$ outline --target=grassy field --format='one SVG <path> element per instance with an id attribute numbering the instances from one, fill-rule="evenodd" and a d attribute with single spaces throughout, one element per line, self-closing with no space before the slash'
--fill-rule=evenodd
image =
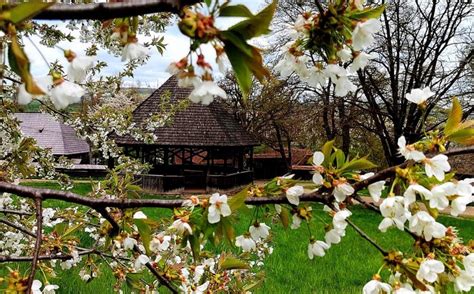
<path id="1" fill-rule="evenodd" d="M 275 224 L 271 226 L 274 234 L 274 252 L 267 260 L 265 265 L 266 281 L 254 292 L 259 293 L 360 293 L 363 286 L 381 266 L 381 255 L 364 240 L 360 238 L 354 230 L 348 228 L 346 236 L 341 243 L 332 247 L 327 253 L 325 257 L 309 260 L 306 254 L 308 239 L 307 229 L 303 226 L 298 230 L 284 230 L 279 224 Z M 387 234 L 382 234 L 376 229 L 382 217 L 370 211 L 354 206 L 352 219 L 356 224 L 366 229 L 367 233 L 380 243 L 386 249 L 409 249 L 411 245 L 411 239 L 405 234 L 397 230 L 389 230 Z M 61 274 L 50 282 L 57 283 L 61 287 L 59 293 L 83 294 L 90 293 L 112 293 L 111 286 L 114 282 L 113 277 L 105 271 L 101 277 L 85 285 L 80 279 L 76 271 Z M 461 228 L 461 238 L 470 239 L 474 237 L 474 220 L 460 219 L 448 217 L 441 217 L 441 221 L 446 225 L 451 225 Z M 321 206 L 315 205 L 313 214 L 318 221 L 313 224 L 312 231 L 321 239 L 323 235 L 323 221 L 329 222 L 330 218 L 323 212 Z M 157 218 L 164 215 L 170 215 L 169 211 L 158 209 L 142 209 L 148 216 Z M 239 215 L 238 233 L 244 232 L 247 228 L 249 221 L 249 215 Z M 76 184 L 74 192 L 85 194 L 90 190 L 89 184 Z M 58 201 L 47 201 L 44 206 L 51 207 L 60 207 L 66 205 Z M 57 188 L 50 184 L 38 183 L 32 183 L 31 185 Z M 394 247 L 395 244 L 402 247 Z"/>

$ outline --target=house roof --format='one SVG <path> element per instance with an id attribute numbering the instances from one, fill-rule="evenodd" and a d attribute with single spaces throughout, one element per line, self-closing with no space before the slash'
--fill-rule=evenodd
<path id="1" fill-rule="evenodd" d="M 232 115 L 227 112 L 224 105 L 218 101 L 214 100 L 210 105 L 206 105 L 191 103 L 184 109 L 176 112 L 170 124 L 164 127 L 157 128 L 154 132 L 158 139 L 153 145 L 166 146 L 188 146 L 227 147 L 250 146 L 258 145 L 258 143 L 238 122 Z M 171 76 L 160 88 L 155 91 L 134 110 L 133 115 L 133 121 L 140 126 L 154 113 L 158 112 L 160 108 L 161 97 L 169 93 L 171 103 L 177 103 L 183 99 L 187 99 L 193 88 L 186 88 L 178 87 L 178 81 L 175 76 Z M 145 143 L 137 141 L 129 136 L 115 136 L 116 142 L 121 145 L 136 145 Z"/>
<path id="2" fill-rule="evenodd" d="M 58 121 L 51 115 L 43 113 L 15 113 L 15 117 L 20 121 L 20 126 L 21 130 L 25 136 L 34 138 L 39 146 L 43 148 L 51 148 L 53 155 L 69 155 L 87 153 L 90 151 L 90 147 L 85 141 L 78 138 L 73 128 Z"/>

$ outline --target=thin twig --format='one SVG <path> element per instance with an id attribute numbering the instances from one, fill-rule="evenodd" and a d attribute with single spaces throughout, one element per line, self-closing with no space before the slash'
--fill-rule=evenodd
<path id="1" fill-rule="evenodd" d="M 354 228 L 359 235 L 370 243 L 377 249 L 385 256 L 389 255 L 387 254 L 389 253 L 385 250 L 367 235 L 364 231 L 354 224 L 351 220 L 347 219 L 346 220 L 346 221 L 350 226 Z"/>
<path id="2" fill-rule="evenodd" d="M 32 237 L 36 237 L 36 235 L 27 229 L 8 220 L 1 218 L 0 219 L 0 223 L 2 223 L 26 234 Z"/>
<path id="3" fill-rule="evenodd" d="M 21 215 L 30 216 L 33 214 L 29 212 L 15 210 L 7 209 L 0 209 L 0 213 L 6 214 Z"/>
<path id="4" fill-rule="evenodd" d="M 147 262 L 145 265 L 150 271 L 158 280 L 158 281 L 172 292 L 177 294 L 178 292 L 175 288 L 170 282 L 170 281 L 161 275 L 153 266 L 150 262 Z M 135 251 L 140 254 L 144 254 L 143 253 L 137 245 L 134 245 L 134 251 Z"/>
<path id="5" fill-rule="evenodd" d="M 109 236 L 112 237 L 116 236 L 119 233 L 120 229 L 119 225 L 117 223 L 113 217 L 107 212 L 106 208 L 97 208 L 96 210 L 111 224 L 112 228 L 109 233 Z"/>
<path id="6" fill-rule="evenodd" d="M 38 263 L 38 259 L 41 247 L 42 235 L 42 202 L 41 195 L 36 195 L 35 201 L 36 211 L 36 217 L 37 221 L 36 228 L 36 238 L 33 256 L 31 270 L 28 280 L 28 284 L 27 293 L 31 293 L 31 289 L 32 285 L 35 275 Z"/>

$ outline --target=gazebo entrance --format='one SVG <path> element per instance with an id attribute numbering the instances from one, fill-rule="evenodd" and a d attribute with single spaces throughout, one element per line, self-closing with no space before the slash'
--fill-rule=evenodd
<path id="1" fill-rule="evenodd" d="M 238 186 L 244 185 L 252 181 L 253 172 L 250 167 L 252 166 L 253 148 L 217 147 L 208 146 L 199 148 L 171 146 L 164 147 L 152 145 L 139 145 L 135 146 L 124 146 L 124 153 L 135 158 L 141 159 L 142 162 L 151 164 L 152 167 L 147 175 L 141 175 L 138 178 L 143 188 L 147 190 L 157 192 L 183 190 L 194 190 L 199 191 L 203 190 L 228 189 Z"/>

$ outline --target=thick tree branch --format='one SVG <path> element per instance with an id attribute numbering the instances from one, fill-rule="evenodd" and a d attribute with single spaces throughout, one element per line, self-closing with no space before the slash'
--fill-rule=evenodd
<path id="1" fill-rule="evenodd" d="M 51 20 L 83 19 L 98 20 L 103 20 L 148 14 L 163 12 L 179 13 L 182 8 L 187 5 L 191 5 L 200 2 L 199 0 L 156 0 L 152 1 L 142 0 L 134 0 L 134 1 L 107 3 L 79 4 L 74 5 L 66 4 L 56 4 L 44 11 L 34 17 L 34 19 Z"/>

